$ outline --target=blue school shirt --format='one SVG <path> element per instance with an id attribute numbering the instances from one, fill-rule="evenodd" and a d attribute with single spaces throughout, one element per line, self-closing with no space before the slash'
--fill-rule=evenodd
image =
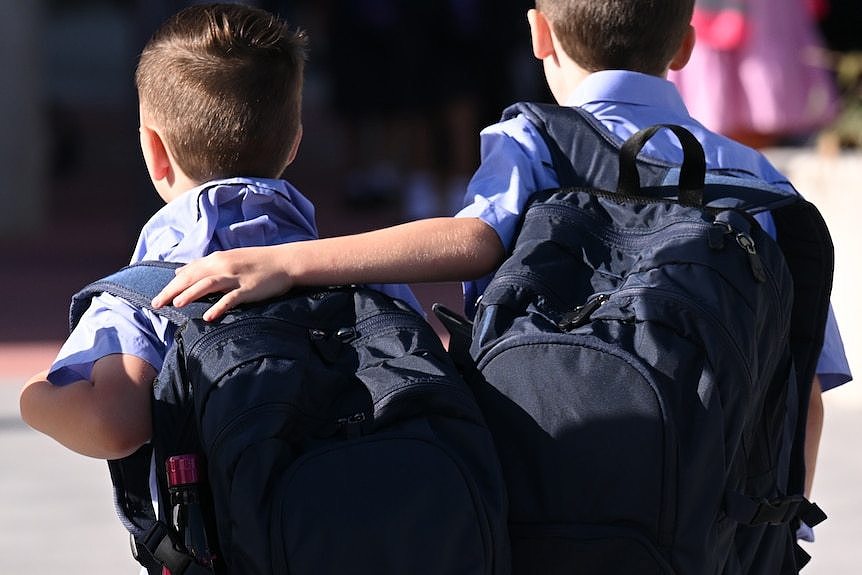
<path id="1" fill-rule="evenodd" d="M 210 182 L 186 192 L 166 205 L 153 216 L 142 229 L 131 262 L 150 260 L 187 262 L 212 252 L 239 247 L 270 245 L 318 238 L 313 204 L 288 182 L 282 180 L 234 178 Z M 139 357 L 160 371 L 167 350 L 173 339 L 174 325 L 150 311 L 139 309 L 119 298 L 105 294 L 96 297 L 64 344 L 49 371 L 48 380 L 55 385 L 63 385 L 82 380 L 90 381 L 94 363 L 105 355 L 120 353 Z M 402 300 L 422 314 L 421 306 L 407 286 L 401 285 L 371 286 Z"/>
<path id="2" fill-rule="evenodd" d="M 594 73 L 583 79 L 565 105 L 581 107 L 592 114 L 615 135 L 624 140 L 643 127 L 663 123 L 679 124 L 692 132 L 703 145 L 708 168 L 759 179 L 786 189 L 793 189 L 791 183 L 757 151 L 709 130 L 690 116 L 675 86 L 664 78 L 628 71 L 609 70 Z M 481 163 L 467 187 L 466 206 L 456 216 L 480 218 L 497 232 L 506 251 L 510 249 L 515 237 L 520 216 L 528 199 L 533 192 L 560 187 L 549 150 L 535 126 L 523 114 L 485 128 L 481 133 Z M 824 390 L 850 381 L 851 376 L 839 331 L 830 307 L 825 340 L 817 370 Z M 677 163 L 682 163 L 682 151 L 674 135 L 665 129 L 650 139 L 644 149 L 649 154 Z M 490 276 L 464 284 L 465 307 L 469 315 L 474 314 L 476 300 L 488 285 Z M 760 220 L 765 229 L 774 235 L 774 224 L 766 213 Z"/>

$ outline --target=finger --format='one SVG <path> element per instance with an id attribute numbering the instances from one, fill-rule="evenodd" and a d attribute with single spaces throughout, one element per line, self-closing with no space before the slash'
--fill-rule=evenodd
<path id="1" fill-rule="evenodd" d="M 175 270 L 175 276 L 153 299 L 151 303 L 157 309 L 169 304 L 181 293 L 189 287 L 195 280 L 194 276 L 187 273 L 180 273 L 188 267 L 183 266 Z"/>
<path id="2" fill-rule="evenodd" d="M 225 278 L 205 277 L 188 286 L 172 299 L 172 304 L 177 307 L 181 307 L 187 304 L 200 299 L 210 294 L 225 292 L 236 289 L 239 285 L 236 281 L 230 278 Z"/>
<path id="3" fill-rule="evenodd" d="M 221 317 L 230 309 L 237 306 L 241 301 L 238 290 L 233 290 L 224 295 L 203 314 L 203 319 L 206 321 L 213 321 Z"/>

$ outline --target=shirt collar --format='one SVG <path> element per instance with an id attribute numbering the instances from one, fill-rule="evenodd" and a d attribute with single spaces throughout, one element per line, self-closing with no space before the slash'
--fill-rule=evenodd
<path id="1" fill-rule="evenodd" d="M 566 105 L 583 107 L 600 102 L 610 102 L 664 109 L 676 114 L 688 116 L 688 112 L 679 93 L 674 84 L 664 78 L 636 72 L 621 70 L 605 70 L 590 74 L 579 84 L 566 101 Z"/>
<path id="2" fill-rule="evenodd" d="M 184 193 L 157 211 L 142 229 L 132 260 L 133 262 L 148 259 L 187 261 L 214 251 L 254 245 L 264 245 L 317 238 L 313 205 L 285 180 L 241 178 L 233 178 L 208 182 Z"/>

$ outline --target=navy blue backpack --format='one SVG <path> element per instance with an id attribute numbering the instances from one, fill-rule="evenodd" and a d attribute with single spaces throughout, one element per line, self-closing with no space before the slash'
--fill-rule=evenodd
<path id="1" fill-rule="evenodd" d="M 692 134 L 678 126 L 653 126 L 622 142 L 583 110 L 521 103 L 507 110 L 503 118 L 522 112 L 541 130 L 551 151 L 562 188 L 536 194 L 528 205 L 514 247 L 479 300 L 473 324 L 438 306 L 435 310 L 453 334 L 449 349 L 471 382 L 497 445 L 508 491 L 513 574 L 795 574 L 807 558 L 795 543 L 794 530 L 802 517 L 812 526 L 826 516 L 803 498 L 803 444 L 807 403 L 826 320 L 832 275 L 832 247 L 826 227 L 815 207 L 798 196 L 743 177 L 706 173 L 703 150 Z M 660 129 L 671 129 L 683 145 L 684 159 L 681 167 L 641 154 L 645 143 Z M 752 215 L 768 209 L 776 222 L 778 243 L 762 230 Z"/>
<path id="2" fill-rule="evenodd" d="M 172 575 L 227 574 L 508 575 L 509 564 L 504 483 L 492 440 L 476 401 L 430 325 L 405 304 L 373 290 L 349 287 L 295 293 L 282 298 L 232 310 L 216 323 L 201 320 L 206 302 L 157 311 L 177 325 L 175 341 L 155 382 L 152 405 L 153 441 L 128 458 L 109 462 L 119 517 L 132 535 L 134 556 L 155 575 L 166 565 Z M 149 484 L 151 464 L 155 462 L 159 502 L 168 502 L 164 463 L 171 455 L 197 453 L 205 463 L 205 508 L 217 528 L 216 566 L 212 571 L 195 563 L 166 518 L 166 504 L 153 509 Z M 173 265 L 155 262 L 131 266 L 86 287 L 73 300 L 71 315 L 73 326 L 96 293 L 109 292 L 143 308 L 174 275 Z"/>

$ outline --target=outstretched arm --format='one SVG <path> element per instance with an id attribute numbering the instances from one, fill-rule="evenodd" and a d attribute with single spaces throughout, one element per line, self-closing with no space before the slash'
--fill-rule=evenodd
<path id="1" fill-rule="evenodd" d="M 47 379 L 47 372 L 38 373 L 26 383 L 19 396 L 21 416 L 27 424 L 53 438 L 66 447 L 81 454 L 101 459 L 117 459 L 130 454 L 151 438 L 150 395 L 156 372 L 150 364 L 132 355 L 112 354 L 99 360 L 93 365 L 92 382 L 84 380 L 61 386 L 54 386 Z"/>
<path id="2" fill-rule="evenodd" d="M 211 254 L 178 269 L 176 276 L 152 302 L 157 308 L 170 303 L 181 306 L 210 293 L 223 292 L 224 296 L 206 312 L 204 318 L 211 321 L 238 304 L 280 295 L 295 286 L 319 286 L 355 283 L 405 283 L 467 280 L 477 278 L 494 270 L 504 256 L 503 247 L 495 230 L 477 218 L 435 218 L 421 220 L 360 234 L 263 247 L 243 248 Z"/>

